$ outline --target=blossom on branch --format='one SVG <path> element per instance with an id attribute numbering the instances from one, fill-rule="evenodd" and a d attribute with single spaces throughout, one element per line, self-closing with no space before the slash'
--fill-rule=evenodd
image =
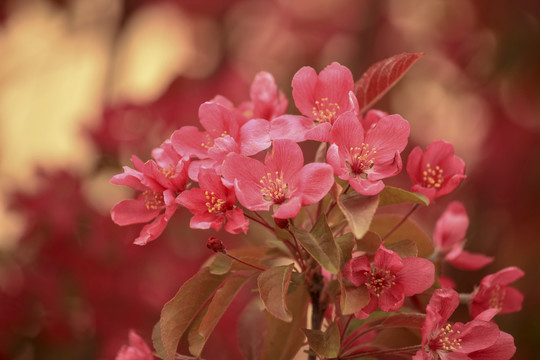
<path id="1" fill-rule="evenodd" d="M 441 217 L 437 220 L 433 239 L 436 247 L 436 251 L 444 255 L 444 259 L 455 267 L 467 270 L 476 270 L 481 268 L 492 262 L 494 258 L 481 254 L 474 254 L 464 250 L 466 232 L 469 225 L 469 219 L 465 208 L 462 203 L 455 201 L 450 203 Z"/>
<path id="2" fill-rule="evenodd" d="M 399 310 L 404 302 L 405 296 L 410 296 L 421 293 L 426 290 L 433 284 L 435 271 L 433 263 L 427 259 L 416 257 L 408 257 L 402 258 L 396 253 L 381 245 L 376 252 L 372 263 L 364 256 L 353 258 L 344 265 L 343 276 L 357 287 L 366 286 L 370 294 L 370 302 L 361 310 L 354 315 L 361 319 L 365 318 L 379 307 L 383 311 L 390 312 Z"/>
<path id="3" fill-rule="evenodd" d="M 481 280 L 480 284 L 473 292 L 470 307 L 471 316 L 475 317 L 482 312 L 488 309 L 497 309 L 499 314 L 505 314 L 520 311 L 524 297 L 522 293 L 516 289 L 507 285 L 515 281 L 524 276 L 524 272 L 520 269 L 516 267 L 507 267 L 493 274 L 488 275 Z"/>
<path id="4" fill-rule="evenodd" d="M 276 206 L 273 217 L 281 219 L 286 219 L 295 217 L 303 206 L 318 202 L 327 194 L 334 182 L 332 169 L 329 164 L 317 163 L 311 163 L 304 166 L 304 160 L 302 151 L 296 143 L 290 140 L 275 140 L 271 152 L 266 154 L 264 164 L 254 159 L 236 154 L 229 154 L 226 158 L 222 167 L 223 176 L 227 182 L 234 185 L 239 202 L 248 209 L 254 211 L 268 211 L 272 206 Z"/>
<path id="5" fill-rule="evenodd" d="M 220 175 L 216 174 L 215 170 L 202 168 L 199 173 L 199 184 L 200 188 L 194 188 L 183 192 L 177 197 L 176 201 L 190 210 L 194 215 L 190 221 L 190 227 L 196 229 L 207 229 L 212 228 L 219 231 L 225 221 L 225 231 L 233 234 L 246 233 L 249 226 L 249 222 L 244 216 L 243 211 L 235 206 L 236 201 L 234 189 L 229 189 L 223 185 Z"/>
<path id="6" fill-rule="evenodd" d="M 330 140 L 332 144 L 327 151 L 327 161 L 334 169 L 334 173 L 343 180 L 348 180 L 350 185 L 359 193 L 365 195 L 374 195 L 378 193 L 385 187 L 381 179 L 396 175 L 400 172 L 402 165 L 400 153 L 406 146 L 410 130 L 409 123 L 398 115 L 383 116 L 370 126 L 366 132 L 355 114 L 350 111 L 341 115 L 334 124 L 330 134 Z"/>
<path id="7" fill-rule="evenodd" d="M 315 140 L 323 142 L 329 141 L 332 126 L 339 116 L 346 111 L 358 109 L 357 99 L 354 95 L 354 82 L 352 74 L 348 68 L 334 61 L 317 75 L 316 71 L 311 67 L 306 66 L 301 68 L 294 76 L 292 82 L 293 89 L 292 94 L 296 106 L 301 113 L 311 120 L 313 124 L 313 128 L 306 133 L 306 139 Z"/>
<path id="8" fill-rule="evenodd" d="M 116 175 L 111 178 L 110 182 L 114 184 L 127 186 L 141 192 L 136 199 L 132 199 L 124 200 L 115 205 L 111 211 L 111 218 L 117 224 L 122 226 L 134 224 L 151 222 L 143 227 L 138 238 L 134 239 L 134 243 L 138 245 L 144 245 L 158 237 L 162 233 L 171 217 L 175 212 L 177 208 L 174 191 L 165 187 L 161 184 L 161 175 L 166 177 L 157 165 L 151 160 L 145 163 L 135 156 L 131 159 L 135 169 L 124 166 L 124 173 Z M 186 184 L 187 180 L 176 179 L 174 184 Z M 186 173 L 181 171 L 179 177 L 186 177 Z"/>
<path id="9" fill-rule="evenodd" d="M 484 359 L 509 360 L 514 352 L 513 341 L 509 342 L 505 333 L 501 332 L 495 323 L 490 322 L 493 312 L 489 312 L 467 323 L 449 323 L 448 320 L 459 304 L 459 294 L 451 289 L 436 289 L 426 308 L 426 318 L 421 328 L 422 342 L 422 349 L 417 352 L 412 360 L 431 360 L 440 358 L 445 360 Z M 494 357 L 481 357 L 490 353 Z M 495 354 L 494 349 L 500 349 L 499 353 Z"/>
<path id="10" fill-rule="evenodd" d="M 115 360 L 154 360 L 154 355 L 153 357 L 152 352 L 146 342 L 132 330 L 130 330 L 129 335 L 129 345 L 125 345 L 121 347 L 116 356 Z"/>

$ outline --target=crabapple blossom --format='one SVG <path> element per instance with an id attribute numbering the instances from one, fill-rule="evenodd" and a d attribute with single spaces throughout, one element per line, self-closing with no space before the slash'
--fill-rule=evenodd
<path id="1" fill-rule="evenodd" d="M 235 198 L 234 189 L 229 189 L 222 184 L 221 176 L 217 174 L 214 169 L 209 169 L 201 168 L 199 175 L 199 184 L 200 188 L 195 188 L 185 191 L 178 195 L 176 201 L 190 210 L 194 215 L 190 221 L 190 227 L 198 229 L 207 229 L 212 228 L 219 231 L 225 221 L 225 231 L 233 234 L 246 233 L 249 226 L 249 221 L 244 217 L 243 212 L 240 208 L 235 207 Z"/>
<path id="2" fill-rule="evenodd" d="M 454 149 L 451 143 L 441 140 L 429 144 L 424 154 L 419 146 L 415 147 L 409 155 L 407 163 L 407 171 L 411 179 L 414 183 L 411 190 L 424 195 L 431 201 L 437 198 L 450 193 L 456 189 L 465 177 L 465 164 L 462 159 L 454 155 Z"/>
<path id="3" fill-rule="evenodd" d="M 165 188 L 156 178 L 156 174 L 160 176 L 165 174 L 160 171 L 156 164 L 151 160 L 145 163 L 135 156 L 131 159 L 135 169 L 124 166 L 124 173 L 116 175 L 111 178 L 110 182 L 117 185 L 124 185 L 141 192 L 136 199 L 130 199 L 124 200 L 115 205 L 111 211 L 111 218 L 117 224 L 122 226 L 127 225 L 150 222 L 143 227 L 139 236 L 133 242 L 138 245 L 143 245 L 155 239 L 162 233 L 171 217 L 176 211 L 177 207 L 173 190 Z M 175 184 L 187 183 L 187 180 L 176 178 Z M 177 175 L 181 177 L 186 175 L 183 170 Z"/>
<path id="4" fill-rule="evenodd" d="M 383 311 L 391 312 L 400 309 L 404 302 L 405 296 L 410 296 L 421 293 L 429 288 L 434 283 L 434 264 L 429 260 L 417 257 L 408 257 L 402 258 L 396 253 L 381 245 L 376 252 L 372 264 L 366 256 L 354 257 L 343 266 L 343 276 L 357 287 L 366 286 L 370 294 L 370 302 L 361 310 L 354 315 L 358 318 L 364 318 L 379 307 Z"/>
<path id="5" fill-rule="evenodd" d="M 271 152 L 267 153 L 263 164 L 257 160 L 236 154 L 229 154 L 226 158 L 222 167 L 223 176 L 227 182 L 234 185 L 239 202 L 248 209 L 254 211 L 267 211 L 272 206 L 276 206 L 273 217 L 280 219 L 286 219 L 295 217 L 303 206 L 315 203 L 322 199 L 329 191 L 334 181 L 332 168 L 328 164 L 318 163 L 311 163 L 305 166 L 302 151 L 296 143 L 290 140 L 275 140 Z"/>
<path id="6" fill-rule="evenodd" d="M 350 185 L 359 193 L 365 195 L 374 195 L 380 192 L 384 187 L 383 179 L 397 174 L 401 169 L 401 160 L 400 153 L 406 146 L 410 129 L 408 122 L 398 115 L 386 116 L 380 119 L 366 132 L 354 113 L 349 111 L 342 114 L 335 123 L 330 134 L 330 140 L 332 144 L 327 151 L 327 161 L 334 169 L 334 173 L 343 180 L 348 180 Z"/>
<path id="7" fill-rule="evenodd" d="M 473 291 L 470 306 L 471 317 L 475 317 L 482 312 L 488 309 L 497 309 L 499 314 L 503 314 L 521 311 L 522 303 L 524 297 L 522 293 L 516 289 L 507 285 L 515 281 L 524 276 L 524 272 L 520 269 L 516 267 L 507 267 L 493 274 L 485 276 L 481 281 L 479 286 Z"/>
<path id="8" fill-rule="evenodd" d="M 314 69 L 307 66 L 300 69 L 294 76 L 292 82 L 293 89 L 292 94 L 296 106 L 301 113 L 311 120 L 313 124 L 313 128 L 306 133 L 306 139 L 315 140 L 324 142 L 329 140 L 332 126 L 339 116 L 346 111 L 358 109 L 357 99 L 354 95 L 354 82 L 352 74 L 349 69 L 334 61 L 333 63 L 322 70 L 318 75 Z"/>
<path id="9" fill-rule="evenodd" d="M 465 208 L 462 203 L 455 201 L 448 205 L 445 211 L 437 221 L 433 238 L 434 240 L 436 251 L 444 256 L 444 259 L 455 267 L 467 270 L 476 270 L 481 268 L 492 262 L 494 258 L 479 254 L 474 254 L 464 250 L 466 232 L 469 225 L 469 219 Z"/>
<path id="10" fill-rule="evenodd" d="M 448 320 L 459 304 L 459 294 L 451 289 L 436 289 L 426 308 L 426 318 L 421 328 L 422 342 L 422 349 L 417 352 L 413 359 L 418 360 L 446 359 L 451 360 L 474 359 L 484 359 L 481 355 L 483 351 L 487 351 L 494 346 L 502 346 L 507 349 L 512 346 L 495 323 L 489 321 L 494 312 L 490 312 L 466 323 L 449 323 Z M 493 357 L 499 360 L 508 360 L 513 353 L 508 357 Z M 510 351 L 503 351 L 507 355 Z M 477 358 L 474 354 L 480 354 Z"/>

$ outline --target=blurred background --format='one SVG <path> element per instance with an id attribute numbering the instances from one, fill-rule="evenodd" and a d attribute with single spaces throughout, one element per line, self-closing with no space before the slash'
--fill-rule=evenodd
<path id="1" fill-rule="evenodd" d="M 0 359 L 113 359 L 131 328 L 149 342 L 163 304 L 174 295 L 181 282 L 192 276 L 209 255 L 204 240 L 215 232 L 189 230 L 189 212 L 180 209 L 162 237 L 143 248 L 131 244 L 140 226 L 118 227 L 111 222 L 108 212 L 116 202 L 133 195 L 126 189 L 107 183 L 112 175 L 122 172 L 132 153 L 148 160 L 151 151 L 180 126 L 197 123 L 198 105 L 220 93 L 237 104 L 247 99 L 252 76 L 263 70 L 271 72 L 292 105 L 290 81 L 300 66 L 309 65 L 319 71 L 334 60 L 351 68 L 356 80 L 372 63 L 404 51 L 425 53 L 395 88 L 376 105 L 378 109 L 400 114 L 411 123 L 411 137 L 404 158 L 412 148 L 441 138 L 453 143 L 457 154 L 467 162 L 467 179 L 456 192 L 414 215 L 431 235 L 436 220 L 452 199 L 464 202 L 471 218 L 467 249 L 496 257 L 495 262 L 478 272 L 449 271 L 461 292 L 470 292 L 483 276 L 511 265 L 520 266 L 527 274 L 514 285 L 526 295 L 523 312 L 498 317 L 499 326 L 514 336 L 518 350 L 514 359 L 536 359 L 540 327 L 539 254 L 540 248 L 540 5 L 537 0 L 506 1 L 502 0 L 216 0 L 17 0 L 0 2 L 0 232 Z M 205 358 L 240 358 L 235 331 L 235 314 L 245 306 L 248 296 L 240 296 L 220 323 L 205 353 Z M 393 182 L 408 189 L 411 184 L 404 172 Z M 232 246 L 238 240 L 219 233 Z"/>

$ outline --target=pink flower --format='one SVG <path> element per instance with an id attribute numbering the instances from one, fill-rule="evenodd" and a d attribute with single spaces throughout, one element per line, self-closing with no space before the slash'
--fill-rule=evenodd
<path id="1" fill-rule="evenodd" d="M 457 188 L 465 177 L 465 165 L 462 159 L 454 155 L 454 149 L 452 145 L 445 141 L 440 140 L 432 143 L 427 147 L 424 154 L 419 147 L 415 147 L 409 155 L 407 165 L 407 171 L 414 184 L 412 187 L 412 192 L 417 192 L 426 196 L 431 201 L 437 198 L 450 193 Z"/>
<path id="2" fill-rule="evenodd" d="M 138 238 L 134 240 L 135 245 L 143 245 L 157 238 L 162 233 L 171 217 L 175 213 L 177 206 L 175 202 L 175 193 L 170 189 L 166 189 L 154 176 L 156 172 L 156 165 L 151 161 L 144 163 L 134 155 L 131 160 L 135 167 L 135 170 L 125 166 L 124 173 L 113 176 L 110 182 L 119 185 L 124 185 L 141 192 L 136 199 L 132 199 L 124 200 L 115 205 L 111 211 L 111 218 L 117 224 L 122 226 L 127 225 L 151 222 L 144 226 Z"/>
<path id="3" fill-rule="evenodd" d="M 464 250 L 466 232 L 469 225 L 469 219 L 465 208 L 462 203 L 455 201 L 450 203 L 443 214 L 437 221 L 434 234 L 434 240 L 436 251 L 444 255 L 444 259 L 455 267 L 467 270 L 476 270 L 481 268 L 492 262 L 494 258 L 479 254 L 470 253 Z"/>
<path id="4" fill-rule="evenodd" d="M 453 360 L 476 359 L 473 355 L 477 352 L 485 350 L 496 344 L 501 334 L 499 329 L 496 324 L 491 322 L 487 319 L 475 319 L 465 324 L 461 323 L 449 323 L 448 320 L 459 304 L 459 297 L 458 293 L 451 289 L 437 289 L 432 296 L 426 309 L 426 318 L 421 328 L 422 342 L 422 349 L 417 352 L 413 359 L 416 360 L 428 360 L 438 359 Z"/>
<path id="5" fill-rule="evenodd" d="M 221 176 L 216 173 L 214 169 L 206 169 L 202 168 L 199 174 L 199 184 L 200 188 L 191 189 L 183 192 L 177 197 L 176 201 L 190 210 L 195 215 L 191 218 L 190 227 L 196 229 L 208 229 L 211 227 L 217 231 L 220 230 L 225 221 L 225 231 L 233 234 L 246 233 L 249 226 L 249 222 L 244 216 L 243 211 L 239 208 L 235 207 L 235 197 L 234 190 L 226 188 L 222 183 Z"/>
<path id="6" fill-rule="evenodd" d="M 155 161 L 146 162 L 151 169 L 152 175 L 160 185 L 175 192 L 180 192 L 184 191 L 189 180 L 188 175 L 188 170 L 190 162 L 183 160 L 181 156 L 175 151 L 169 139 L 167 140 L 158 148 L 153 149 L 152 156 Z"/>
<path id="7" fill-rule="evenodd" d="M 515 281 L 524 276 L 524 272 L 516 267 L 508 267 L 493 274 L 488 275 L 481 280 L 479 287 L 475 289 L 472 295 L 472 299 L 470 305 L 470 312 L 472 317 L 475 317 L 482 312 L 488 309 L 498 309 L 498 314 L 503 314 L 521 311 L 522 303 L 524 297 L 522 293 L 516 289 L 507 285 Z"/>
<path id="8" fill-rule="evenodd" d="M 130 330 L 129 335 L 129 345 L 125 345 L 121 347 L 116 356 L 115 360 L 155 360 L 150 349 L 143 339 L 136 334 L 133 330 Z"/>
<path id="9" fill-rule="evenodd" d="M 383 311 L 390 312 L 399 310 L 404 302 L 405 296 L 410 296 L 424 292 L 434 283 L 434 266 L 432 262 L 426 259 L 415 257 L 409 257 L 401 258 L 394 252 L 385 248 L 381 245 L 376 252 L 372 265 L 366 256 L 357 257 L 352 259 L 345 264 L 343 270 L 343 276 L 357 286 L 366 286 L 370 294 L 370 303 L 354 316 L 364 318 L 379 307 Z"/>
<path id="10" fill-rule="evenodd" d="M 385 116 L 372 125 L 370 129 L 366 132 L 353 112 L 346 112 L 341 115 L 332 128 L 329 139 L 332 143 L 327 152 L 327 161 L 334 169 L 334 173 L 343 180 L 348 180 L 350 185 L 359 193 L 365 195 L 374 195 L 380 192 L 384 187 L 383 179 L 397 174 L 401 169 L 401 160 L 400 153 L 406 146 L 410 128 L 408 122 L 398 115 Z"/>
<path id="11" fill-rule="evenodd" d="M 334 62 L 321 71 L 319 76 L 312 67 L 302 67 L 294 76 L 292 82 L 293 91 L 292 93 L 295 104 L 299 111 L 314 122 L 314 128 L 306 133 L 306 139 L 315 140 L 325 142 L 329 140 L 330 130 L 337 119 L 344 112 L 358 108 L 356 97 L 354 95 L 354 82 L 352 74 L 349 69 L 335 62 Z"/>
<path id="12" fill-rule="evenodd" d="M 206 131 L 202 132 L 192 126 L 185 126 L 175 131 L 171 138 L 171 142 L 176 152 L 185 159 L 194 158 L 199 160 L 192 161 L 189 171 L 189 177 L 198 182 L 198 172 L 201 167 L 210 168 L 215 168 L 219 174 L 220 167 L 226 155 L 232 152 L 250 156 L 269 147 L 271 143 L 267 133 L 267 127 L 268 121 L 255 119 L 244 124 L 240 123 L 238 118 L 229 108 L 218 102 L 206 102 L 200 106 L 199 111 L 200 123 Z"/>
<path id="13" fill-rule="evenodd" d="M 223 176 L 228 183 L 234 184 L 239 202 L 248 209 L 254 211 L 268 211 L 274 204 L 277 208 L 272 216 L 276 218 L 285 219 L 295 217 L 303 206 L 315 203 L 322 199 L 329 191 L 334 181 L 332 168 L 328 164 L 318 163 L 313 163 L 303 166 L 304 160 L 302 151 L 296 143 L 290 140 L 275 140 L 272 151 L 266 154 L 264 164 L 254 159 L 236 154 L 229 154 L 226 158 L 222 168 Z"/>
<path id="14" fill-rule="evenodd" d="M 250 102 L 246 102 L 240 105 L 238 110 L 248 119 L 262 119 L 271 120 L 274 118 L 284 114 L 288 106 L 288 101 L 284 94 L 280 91 L 278 91 L 274 78 L 269 72 L 259 72 L 255 77 L 250 88 Z"/>

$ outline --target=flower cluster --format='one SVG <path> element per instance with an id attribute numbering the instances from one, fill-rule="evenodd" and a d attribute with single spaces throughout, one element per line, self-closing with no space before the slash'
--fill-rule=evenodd
<path id="1" fill-rule="evenodd" d="M 469 219 L 463 203 L 452 202 L 437 222 L 432 240 L 408 217 L 421 205 L 425 206 L 455 190 L 465 178 L 465 165 L 450 143 L 440 140 L 429 145 L 424 152 L 417 146 L 408 155 L 406 170 L 412 182 L 410 191 L 386 185 L 384 180 L 400 173 L 410 131 L 410 123 L 399 115 L 369 108 L 419 56 L 415 54 L 403 54 L 374 65 L 357 83 L 346 67 L 334 62 L 318 73 L 311 66 L 300 69 L 292 79 L 292 97 L 300 115 L 287 114 L 288 102 L 269 73 L 258 73 L 251 86 L 250 99 L 237 106 L 221 95 L 199 107 L 200 128 L 183 126 L 151 154 L 153 158 L 145 163 L 136 157 L 131 158 L 135 169 L 124 167 L 124 173 L 113 177 L 112 183 L 128 186 L 139 192 L 137 199 L 122 201 L 112 209 L 112 219 L 119 225 L 146 223 L 135 243 L 143 245 L 159 237 L 179 205 L 192 212 L 190 228 L 224 230 L 231 234 L 247 234 L 252 225 L 263 226 L 272 237 L 263 247 L 227 250 L 222 242 L 213 236 L 206 245 L 217 254 L 191 279 L 184 283 L 176 295 L 163 309 L 155 347 L 164 358 L 173 359 L 181 336 L 188 333 L 189 352 L 198 358 L 217 320 L 243 285 L 256 276 L 260 299 L 266 311 L 275 317 L 266 323 L 268 341 L 261 344 L 253 339 L 267 358 L 290 358 L 297 352 L 306 338 L 309 345 L 308 357 L 348 359 L 408 353 L 416 359 L 479 359 L 486 358 L 509 359 L 515 351 L 512 337 L 499 329 L 492 319 L 497 314 L 520 310 L 523 295 L 507 285 L 524 275 L 518 268 L 508 268 L 484 278 L 471 294 L 457 294 L 452 280 L 444 277 L 440 265 L 445 262 L 465 270 L 477 270 L 490 263 L 493 258 L 464 250 Z M 395 327 L 417 328 L 417 342 L 401 348 L 373 341 L 376 334 Z M 472 320 L 464 324 L 447 322 L 461 300 L 469 306 Z M 380 207 L 411 202 L 413 206 L 407 215 L 394 217 L 376 212 Z M 296 330 L 306 327 L 305 319 L 309 303 L 311 307 L 311 328 L 285 339 L 283 329 L 272 321 L 284 321 Z M 119 359 L 146 359 L 148 352 L 140 343 L 137 350 L 122 349 Z M 301 143 L 313 141 L 320 146 L 314 161 L 306 163 Z M 280 341 L 287 341 L 286 351 L 271 348 Z"/>

